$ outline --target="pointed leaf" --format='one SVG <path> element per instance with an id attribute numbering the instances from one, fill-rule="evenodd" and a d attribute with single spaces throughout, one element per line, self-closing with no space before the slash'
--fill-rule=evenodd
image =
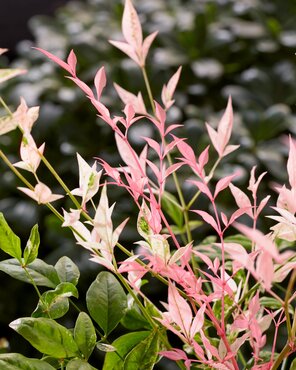
<path id="1" fill-rule="evenodd" d="M 30 236 L 24 251 L 24 261 L 25 265 L 27 265 L 31 263 L 36 259 L 38 255 L 38 251 L 40 242 L 40 238 L 38 230 L 38 225 L 36 224 L 32 229 L 30 235 Z"/>
<path id="2" fill-rule="evenodd" d="M 84 312 L 80 312 L 75 325 L 74 332 L 74 338 L 77 344 L 79 349 L 86 359 L 89 358 L 96 344 L 96 338 L 97 340 L 95 329 L 93 325 L 92 321 L 88 315 Z"/>
<path id="3" fill-rule="evenodd" d="M 15 320 L 9 326 L 21 335 L 35 348 L 42 353 L 58 358 L 65 358 L 78 356 L 79 354 L 78 348 L 70 331 L 53 320 L 44 318 L 34 318 L 26 317 Z"/>
<path id="4" fill-rule="evenodd" d="M 21 248 L 21 243 L 19 237 L 16 235 L 14 233 L 9 226 L 6 221 L 2 213 L 0 213 L 0 249 L 1 249 L 6 253 L 15 258 L 21 263 L 21 253 L 22 255 Z"/>
<path id="5" fill-rule="evenodd" d="M 130 351 L 137 345 L 147 338 L 151 332 L 147 331 L 140 331 L 138 332 L 132 332 L 124 335 L 116 339 L 112 344 L 116 348 L 116 352 L 110 352 L 106 354 L 104 364 L 102 370 L 122 370 L 123 368 L 122 360 L 119 355 L 124 359 Z"/>
<path id="6" fill-rule="evenodd" d="M 25 74 L 27 71 L 23 69 L 0 69 L 0 84 L 5 81 L 15 77 L 19 75 Z"/>
<path id="7" fill-rule="evenodd" d="M 68 257 L 66 256 L 62 256 L 58 261 L 55 266 L 55 269 L 61 282 L 67 282 L 71 283 L 76 286 L 78 282 L 80 275 L 80 273 L 78 268 L 76 264 Z"/>
<path id="8" fill-rule="evenodd" d="M 55 288 L 60 282 L 57 274 L 53 266 L 47 264 L 43 261 L 39 259 L 35 259 L 32 263 L 25 267 L 37 286 L 45 286 L 51 288 Z M 27 283 L 31 283 L 31 281 L 28 277 L 23 268 L 16 259 L 9 259 L 0 262 L 0 270 L 6 273 L 12 277 Z"/>
<path id="9" fill-rule="evenodd" d="M 101 94 L 103 89 L 106 85 L 106 76 L 104 67 L 101 67 L 96 74 L 94 81 L 95 86 L 97 94 L 97 100 L 100 100 Z"/>
<path id="10" fill-rule="evenodd" d="M 289 139 L 289 143 L 290 147 L 288 160 L 287 163 L 287 169 L 289 178 L 289 182 L 292 188 L 296 188 L 296 144 L 294 140 L 290 137 Z"/>
<path id="11" fill-rule="evenodd" d="M 124 314 L 127 304 L 126 294 L 118 281 L 112 273 L 104 271 L 99 274 L 96 279 L 91 285 L 87 292 L 86 299 L 88 310 L 91 316 L 103 330 L 107 336 L 118 324 Z"/>
<path id="12" fill-rule="evenodd" d="M 132 0 L 126 0 L 123 14 L 122 19 L 122 30 L 124 37 L 128 44 L 130 44 L 135 49 L 139 50 L 142 44 L 143 39 L 142 32 L 142 28 L 136 11 L 131 1 Z"/>
<path id="13" fill-rule="evenodd" d="M 143 340 L 136 346 L 132 349 L 125 359 L 123 369 L 126 370 L 133 370 L 137 369 L 146 370 L 153 370 L 154 366 L 157 361 L 160 344 L 159 346 L 159 336 L 157 331 L 153 331 L 148 337 Z"/>
<path id="14" fill-rule="evenodd" d="M 0 366 L 1 370 L 53 370 L 56 369 L 46 362 L 42 360 L 30 358 L 28 358 L 20 354 L 16 353 L 11 353 L 7 354 L 0 354 Z"/>
<path id="15" fill-rule="evenodd" d="M 95 368 L 85 361 L 80 359 L 73 359 L 67 364 L 66 369 L 67 370 L 98 370 Z"/>
<path id="16" fill-rule="evenodd" d="M 50 59 L 54 61 L 57 64 L 67 71 L 72 75 L 72 68 L 66 63 L 56 56 L 49 52 L 40 48 L 36 48 L 36 46 L 34 49 L 38 50 Z"/>

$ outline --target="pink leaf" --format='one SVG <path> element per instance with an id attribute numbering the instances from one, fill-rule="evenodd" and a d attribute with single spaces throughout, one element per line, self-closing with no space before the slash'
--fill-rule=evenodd
<path id="1" fill-rule="evenodd" d="M 126 0 L 125 3 L 123 15 L 122 20 L 122 30 L 124 37 L 128 44 L 130 44 L 134 49 L 139 51 L 142 45 L 143 37 L 142 32 L 142 28 L 136 11 L 131 1 L 132 0 Z"/>
<path id="2" fill-rule="evenodd" d="M 75 77 L 66 77 L 72 80 L 88 97 L 93 98 L 94 96 L 92 90 L 82 81 L 79 78 Z"/>
<path id="3" fill-rule="evenodd" d="M 101 67 L 98 71 L 95 76 L 94 82 L 97 94 L 97 100 L 100 100 L 101 94 L 103 89 L 106 85 L 106 76 L 104 67 Z"/>
<path id="4" fill-rule="evenodd" d="M 174 172 L 179 169 L 182 165 L 181 163 L 176 163 L 168 167 L 166 171 L 165 172 L 165 177 L 164 175 L 165 179 L 167 177 Z"/>
<path id="5" fill-rule="evenodd" d="M 77 59 L 75 54 L 73 50 L 71 50 L 67 59 L 67 62 L 69 66 L 70 67 L 72 72 L 71 74 L 74 76 L 76 76 L 76 71 Z"/>
<path id="6" fill-rule="evenodd" d="M 213 198 L 212 194 L 207 184 L 200 181 L 190 180 L 188 181 L 190 182 L 196 186 L 197 186 L 200 191 L 205 194 L 206 194 L 209 199 L 212 200 Z"/>
<path id="7" fill-rule="evenodd" d="M 195 154 L 193 150 L 190 145 L 188 145 L 185 141 L 184 143 L 185 138 L 184 140 L 180 140 L 177 144 L 178 149 L 185 159 L 186 159 L 190 162 L 196 162 L 196 159 Z M 174 139 L 178 139 L 176 137 L 172 135 Z"/>
<path id="8" fill-rule="evenodd" d="M 290 135 L 289 139 L 289 143 L 290 147 L 288 160 L 287 163 L 287 169 L 289 178 L 289 182 L 292 188 L 296 188 L 296 145 L 294 140 L 293 140 Z"/>
<path id="9" fill-rule="evenodd" d="M 122 138 L 119 134 L 115 134 L 115 137 L 118 150 L 121 157 L 126 164 L 134 169 L 138 169 L 139 165 L 139 162 L 137 161 L 138 157 L 137 155 L 127 142 L 126 140 Z"/>
<path id="10" fill-rule="evenodd" d="M 166 113 L 164 109 L 155 101 L 154 102 L 155 104 L 156 116 L 158 120 L 157 126 L 160 132 L 162 138 L 165 134 L 165 129 Z"/>
<path id="11" fill-rule="evenodd" d="M 214 195 L 214 200 L 218 194 L 223 190 L 228 187 L 233 178 L 237 175 L 235 174 L 224 177 L 217 182 Z"/>
<path id="12" fill-rule="evenodd" d="M 203 326 L 204 322 L 204 314 L 206 306 L 204 303 L 200 308 L 196 314 L 191 326 L 190 333 L 190 338 L 194 338 L 195 334 L 201 330 Z"/>
<path id="13" fill-rule="evenodd" d="M 271 288 L 274 274 L 274 268 L 272 258 L 269 254 L 263 251 L 259 255 L 256 261 L 256 270 L 257 276 L 261 278 L 264 288 L 268 290 Z"/>
<path id="14" fill-rule="evenodd" d="M 202 170 L 207 163 L 209 159 L 209 146 L 207 146 L 202 152 L 199 156 L 198 161 L 198 163 L 201 169 Z"/>
<path id="15" fill-rule="evenodd" d="M 52 60 L 68 72 L 72 75 L 73 75 L 72 70 L 72 68 L 66 63 L 56 56 L 49 52 L 40 48 L 33 48 L 39 51 Z"/>
<path id="16" fill-rule="evenodd" d="M 230 183 L 229 186 L 230 190 L 232 194 L 235 199 L 236 203 L 239 208 L 248 209 L 246 212 L 250 217 L 253 217 L 252 212 L 252 206 L 250 201 L 246 194 L 237 187 Z"/>
<path id="17" fill-rule="evenodd" d="M 159 352 L 159 354 L 168 358 L 174 361 L 183 360 L 187 360 L 187 356 L 185 352 L 179 349 L 173 348 L 171 350 L 167 351 L 163 351 Z"/>
<path id="18" fill-rule="evenodd" d="M 198 210 L 194 210 L 192 211 L 200 215 L 203 219 L 203 220 L 214 228 L 219 235 L 220 232 L 219 227 L 214 219 L 211 215 L 204 211 Z"/>
<path id="19" fill-rule="evenodd" d="M 221 217 L 222 221 L 226 228 L 228 225 L 228 220 L 226 215 L 222 212 L 221 213 Z"/>
<path id="20" fill-rule="evenodd" d="M 148 137 L 144 137 L 144 138 L 147 142 L 150 147 L 155 150 L 155 151 L 161 159 L 162 154 L 161 156 L 161 148 L 159 143 L 153 139 L 152 139 Z"/>
<path id="21" fill-rule="evenodd" d="M 172 105 L 174 101 L 172 100 L 177 84 L 179 80 L 182 67 L 179 67 L 176 73 L 172 76 L 167 85 L 164 85 L 163 87 L 161 96 L 162 100 L 163 103 L 167 110 L 171 105 Z"/>

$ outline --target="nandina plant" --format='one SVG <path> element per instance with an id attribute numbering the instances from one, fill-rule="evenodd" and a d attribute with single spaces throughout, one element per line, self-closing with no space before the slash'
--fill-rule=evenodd
<path id="1" fill-rule="evenodd" d="M 0 269 L 15 278 L 33 285 L 38 296 L 37 306 L 31 316 L 17 319 L 9 324 L 44 356 L 40 359 L 32 359 L 16 353 L 0 355 L 1 369 L 69 369 L 95 369 L 98 365 L 90 358 L 94 350 L 106 352 L 103 369 L 153 369 L 161 358 L 171 359 L 180 369 L 242 369 L 265 370 L 285 369 L 296 348 L 295 284 L 296 276 L 296 256 L 293 247 L 296 237 L 296 145 L 292 137 L 288 137 L 289 153 L 287 165 L 289 185 L 277 185 L 278 199 L 271 217 L 276 222 L 267 236 L 257 228 L 258 220 L 270 197 L 260 198 L 259 185 L 265 173 L 256 174 L 255 167 L 251 169 L 247 191 L 234 186 L 237 172 L 215 180 L 215 170 L 230 153 L 240 149 L 230 143 L 233 121 L 231 97 L 217 127 L 206 123 L 210 144 L 204 148 L 192 148 L 182 136 L 182 124 L 167 122 L 167 113 L 174 103 L 174 95 L 181 73 L 181 67 L 163 87 L 160 101 L 153 95 L 146 69 L 147 56 L 156 32 L 143 39 L 141 24 L 131 0 L 126 0 L 122 21 L 123 41 L 109 41 L 139 65 L 151 107 L 146 107 L 141 91 L 136 95 L 115 84 L 115 88 L 124 104 L 123 115 L 114 117 L 101 99 L 106 82 L 104 67 L 100 68 L 94 77 L 94 89 L 83 82 L 76 73 L 77 56 L 71 51 L 66 62 L 44 50 L 39 50 L 66 71 L 68 76 L 86 95 L 100 117 L 112 130 L 122 162 L 113 168 L 104 158 L 99 158 L 90 166 L 78 153 L 79 186 L 71 191 L 44 155 L 46 144 L 37 145 L 30 131 L 38 117 L 38 107 L 28 108 L 24 99 L 13 114 L 1 98 L 8 115 L 1 118 L 1 135 L 16 129 L 21 131 L 20 161 L 12 164 L 1 150 L 0 156 L 24 184 L 19 190 L 36 201 L 47 206 L 66 227 L 70 228 L 77 243 L 89 251 L 91 261 L 104 267 L 87 291 L 85 312 L 80 311 L 72 299 L 78 299 L 79 268 L 65 255 L 53 267 L 37 257 L 40 240 L 37 224 L 33 227 L 25 249 L 1 214 L 0 221 L 0 248 L 12 258 L 0 262 Z M 116 205 L 109 205 L 108 192 L 113 186 L 125 189 L 139 211 L 135 226 L 127 218 L 114 228 L 111 217 Z M 157 137 L 143 137 L 146 143 L 138 153 L 129 141 L 130 129 L 142 121 L 152 126 Z M 153 303 L 141 287 L 149 280 L 149 276 L 155 277 L 167 293 L 160 305 Z M 64 194 L 53 194 L 49 186 L 36 175 L 42 161 L 64 190 Z M 137 229 L 140 238 L 132 249 L 120 243 L 120 235 L 128 223 Z M 77 308 L 77 319 L 72 330 L 55 321 L 67 314 L 70 304 Z M 218 201 L 225 191 L 231 193 L 236 210 L 227 214 L 219 208 Z M 208 238 L 202 243 L 194 241 L 195 229 L 202 224 L 208 225 Z M 51 204 L 65 195 L 72 201 L 73 207 L 62 212 Z M 188 200 L 184 193 L 186 183 L 195 188 L 195 194 Z M 114 340 L 116 328 L 119 324 L 126 330 Z M 200 196 L 208 201 L 209 209 L 201 209 Z M 285 333 L 284 346 L 278 347 L 279 333 Z M 30 172 L 35 180 L 33 184 L 21 171 Z M 167 183 L 174 184 L 175 192 L 168 192 Z M 267 341 L 267 330 L 274 338 Z M 289 368 L 296 368 L 295 359 Z"/>

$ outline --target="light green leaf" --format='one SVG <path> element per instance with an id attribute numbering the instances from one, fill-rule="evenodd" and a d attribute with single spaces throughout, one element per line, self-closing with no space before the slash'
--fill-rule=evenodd
<path id="1" fill-rule="evenodd" d="M 9 226 L 6 221 L 2 213 L 0 213 L 0 249 L 1 249 L 6 253 L 15 258 L 20 262 L 18 263 L 22 263 L 21 255 L 21 253 L 22 255 L 20 238 L 16 235 L 14 233 Z"/>
<path id="2" fill-rule="evenodd" d="M 9 115 L 9 116 L 0 117 L 0 135 L 3 135 L 11 131 L 15 130 L 18 125 L 17 121 L 14 117 Z"/>
<path id="3" fill-rule="evenodd" d="M 138 332 L 134 332 L 126 334 L 116 339 L 112 344 L 116 349 L 116 352 L 110 352 L 106 354 L 104 364 L 102 370 L 123 370 L 123 360 L 132 349 L 142 341 L 148 337 L 150 333 L 149 331 L 140 331 Z"/>
<path id="4" fill-rule="evenodd" d="M 162 207 L 171 218 L 179 229 L 182 228 L 184 221 L 184 215 L 180 205 L 176 197 L 173 195 L 167 192 L 165 192 L 163 197 L 162 198 Z"/>
<path id="5" fill-rule="evenodd" d="M 76 288 L 73 284 L 69 283 L 60 283 L 55 290 L 48 291 L 44 293 L 39 301 L 38 305 L 34 312 L 33 311 L 32 317 L 47 317 L 52 319 L 56 319 L 61 317 L 65 315 L 69 308 L 69 302 L 68 298 L 72 296 L 78 299 L 78 292 Z"/>
<path id="6" fill-rule="evenodd" d="M 26 71 L 27 70 L 19 69 L 0 69 L 0 83 L 4 82 L 4 81 L 8 80 L 17 76 L 25 73 Z"/>
<path id="7" fill-rule="evenodd" d="M 37 224 L 32 228 L 29 239 L 25 248 L 23 256 L 25 265 L 27 265 L 31 263 L 36 259 L 38 255 L 38 251 L 40 243 L 40 238 L 38 230 L 38 226 Z"/>
<path id="8" fill-rule="evenodd" d="M 66 369 L 67 370 L 98 370 L 90 365 L 90 364 L 83 360 L 79 359 L 73 359 L 67 364 Z"/>
<path id="9" fill-rule="evenodd" d="M 294 359 L 291 364 L 290 366 L 290 370 L 296 370 L 296 359 Z"/>
<path id="10" fill-rule="evenodd" d="M 270 297 L 261 297 L 260 300 L 260 306 L 266 307 L 269 308 L 276 310 L 280 309 L 282 308 L 282 304 L 277 299 Z M 289 305 L 289 313 L 293 315 L 294 314 L 294 310 L 292 306 L 293 305 Z"/>
<path id="11" fill-rule="evenodd" d="M 105 271 L 98 274 L 96 279 L 91 285 L 87 292 L 86 299 L 88 310 L 91 316 L 103 330 L 106 335 L 107 335 L 116 327 L 123 316 L 127 305 L 127 300 L 125 292 L 118 281 L 112 273 Z"/>
<path id="12" fill-rule="evenodd" d="M 13 321 L 9 326 L 21 335 L 35 348 L 42 353 L 57 358 L 69 358 L 79 356 L 79 351 L 76 343 L 71 333 L 71 331 L 51 319 L 43 318 L 35 318 L 25 317 Z"/>
<path id="13" fill-rule="evenodd" d="M 88 315 L 84 312 L 80 312 L 75 325 L 74 332 L 74 338 L 77 344 L 79 349 L 86 359 L 88 359 L 92 352 L 96 344 L 97 336 L 92 321 Z"/>
<path id="14" fill-rule="evenodd" d="M 0 369 L 3 370 L 54 370 L 54 366 L 53 368 L 50 364 L 41 360 L 37 359 L 28 358 L 20 354 L 16 353 L 11 353 L 7 354 L 0 354 Z"/>
<path id="15" fill-rule="evenodd" d="M 159 349 L 159 337 L 157 331 L 153 331 L 150 335 L 133 348 L 129 353 L 126 358 L 124 362 L 123 370 L 132 370 L 136 369 L 147 370 L 152 370 L 154 366 L 157 361 Z"/>
<path id="16" fill-rule="evenodd" d="M 36 258 L 35 261 L 25 267 L 29 273 L 37 286 L 44 286 L 54 288 L 60 283 L 57 273 L 53 266 L 49 265 L 42 260 Z M 0 262 L 0 270 L 6 273 L 12 277 L 27 283 L 31 283 L 31 281 L 28 277 L 23 267 L 20 266 L 19 262 L 15 259 L 9 259 Z"/>
<path id="17" fill-rule="evenodd" d="M 67 282 L 71 283 L 76 286 L 78 282 L 80 275 L 80 274 L 79 270 L 77 266 L 69 257 L 65 256 L 62 256 L 58 261 L 55 266 L 58 275 L 61 282 Z"/>

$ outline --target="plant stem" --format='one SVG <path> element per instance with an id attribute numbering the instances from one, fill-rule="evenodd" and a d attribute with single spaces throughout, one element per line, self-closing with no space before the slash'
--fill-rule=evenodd
<path id="1" fill-rule="evenodd" d="M 152 92 L 151 88 L 147 74 L 145 66 L 144 65 L 141 69 L 143 76 L 144 80 L 148 95 L 149 99 L 152 109 L 154 116 L 155 114 L 155 106 Z"/>

